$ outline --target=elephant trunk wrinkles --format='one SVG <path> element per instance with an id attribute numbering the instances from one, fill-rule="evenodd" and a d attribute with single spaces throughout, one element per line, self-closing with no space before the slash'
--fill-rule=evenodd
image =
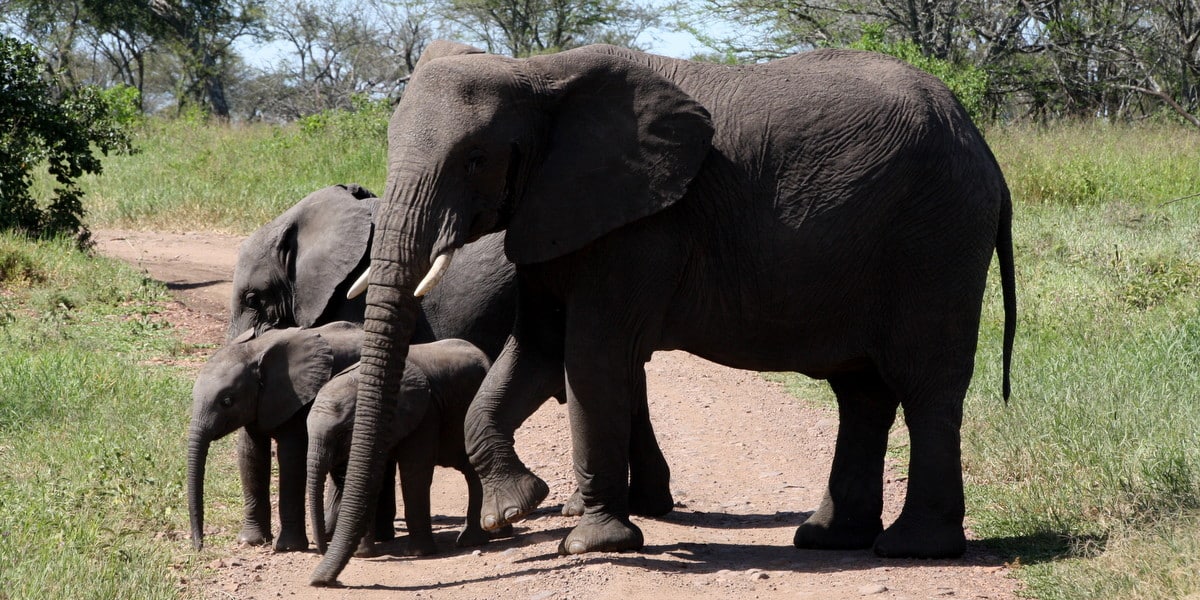
<path id="1" fill-rule="evenodd" d="M 328 550 L 312 575 L 310 583 L 317 586 L 333 585 L 366 532 L 369 501 L 377 496 L 384 465 L 385 450 L 380 442 L 385 434 L 384 427 L 391 427 L 390 435 L 402 437 L 408 435 L 420 419 L 424 406 L 408 406 L 400 393 L 400 385 L 409 344 L 420 307 L 413 293 L 416 281 L 430 268 L 429 244 L 402 224 L 408 211 L 393 208 L 382 210 L 385 218 L 375 233 L 371 270 L 371 285 L 368 291 L 354 428 L 338 523 Z M 403 428 L 393 426 L 402 422 Z"/>
<path id="2" fill-rule="evenodd" d="M 328 445 L 328 441 L 323 436 L 309 438 L 307 462 L 307 475 L 306 479 L 308 490 L 310 521 L 318 552 L 324 554 L 327 548 L 327 525 L 325 521 L 325 499 L 324 495 L 325 483 L 331 468 L 332 448 Z"/>
<path id="3" fill-rule="evenodd" d="M 203 503 L 206 463 L 211 439 L 201 431 L 194 428 L 189 432 L 188 453 L 188 470 L 187 479 L 189 512 L 193 545 L 196 550 L 202 549 L 203 543 L 204 509 Z"/>

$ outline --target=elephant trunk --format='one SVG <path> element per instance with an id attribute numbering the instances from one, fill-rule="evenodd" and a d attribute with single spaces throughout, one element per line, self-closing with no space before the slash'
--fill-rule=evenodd
<path id="1" fill-rule="evenodd" d="M 194 426 L 189 433 L 188 450 L 188 468 L 187 479 L 189 512 L 193 545 L 197 551 L 203 548 L 204 507 L 203 502 L 206 464 L 211 438 Z"/>
<path id="2" fill-rule="evenodd" d="M 384 205 L 380 213 L 383 218 L 375 233 L 364 330 L 355 418 L 349 460 L 338 521 L 329 549 L 312 575 L 310 583 L 317 586 L 333 585 L 367 531 L 370 501 L 377 497 L 383 472 L 386 450 L 381 443 L 387 428 L 393 436 L 406 436 L 417 425 L 425 409 L 424 403 L 408 403 L 401 395 L 401 380 L 411 338 L 420 308 L 418 299 L 413 294 L 416 282 L 429 270 L 432 242 L 423 241 L 422 237 L 435 238 L 437 233 L 426 236 L 408 225 L 408 216 L 421 212 Z M 389 205 L 396 195 L 388 193 Z"/>
<path id="3" fill-rule="evenodd" d="M 324 436 L 310 436 L 308 448 L 307 463 L 307 477 L 306 481 L 308 490 L 310 523 L 319 553 L 324 554 L 327 548 L 328 533 L 325 515 L 325 483 L 331 469 L 332 459 L 332 450 Z"/>

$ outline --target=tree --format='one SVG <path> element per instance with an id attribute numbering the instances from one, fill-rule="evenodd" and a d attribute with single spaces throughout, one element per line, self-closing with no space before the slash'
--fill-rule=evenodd
<path id="1" fill-rule="evenodd" d="M 658 22 L 655 13 L 647 7 L 615 0 L 448 0 L 444 17 L 459 25 L 485 46 L 488 51 L 519 57 L 571 48 L 597 41 L 632 43 L 638 33 Z"/>
<path id="2" fill-rule="evenodd" d="M 293 119 L 331 109 L 350 109 L 354 96 L 395 97 L 432 32 L 427 15 L 403 3 L 378 0 L 327 0 L 307 1 L 275 0 L 270 6 L 265 35 L 270 39 L 284 44 L 290 49 L 277 64 L 254 80 L 255 115 L 265 118 Z"/>
<path id="3" fill-rule="evenodd" d="M 149 3 L 142 0 L 82 0 L 87 20 L 92 29 L 91 41 L 94 48 L 98 50 L 114 70 L 122 83 L 138 90 L 138 111 L 144 111 L 142 100 L 145 94 L 146 72 L 149 55 L 160 42 L 158 38 L 159 29 Z"/>
<path id="4" fill-rule="evenodd" d="M 231 77 L 231 71 L 237 59 L 231 45 L 242 36 L 259 35 L 264 17 L 263 0 L 149 0 L 149 5 L 156 18 L 154 27 L 179 58 L 184 77 L 180 79 L 176 95 L 181 107 L 189 100 L 207 108 L 215 116 L 226 119 L 230 116 L 230 105 L 225 88 Z"/>
<path id="5" fill-rule="evenodd" d="M 82 246 L 88 242 L 88 232 L 83 223 L 82 193 L 75 180 L 85 173 L 99 174 L 103 167 L 91 148 L 93 144 L 104 153 L 130 149 L 130 140 L 116 116 L 113 98 L 90 86 L 69 89 L 53 84 L 43 76 L 49 67 L 40 60 L 35 49 L 8 36 L 0 36 L 0 228 L 20 231 L 33 236 L 73 235 Z M 56 182 L 54 196 L 43 210 L 29 190 L 34 168 L 43 163 Z"/>

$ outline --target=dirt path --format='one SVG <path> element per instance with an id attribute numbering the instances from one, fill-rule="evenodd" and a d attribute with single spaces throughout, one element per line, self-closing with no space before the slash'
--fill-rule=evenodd
<path id="1" fill-rule="evenodd" d="M 345 589 L 316 589 L 306 583 L 319 558 L 315 552 L 282 554 L 235 545 L 231 532 L 210 538 L 211 544 L 225 544 L 225 557 L 212 564 L 213 576 L 200 592 L 210 598 L 505 598 L 536 600 L 565 599 L 701 598 L 824 599 L 857 598 L 1016 598 L 1017 583 L 999 558 L 972 541 L 964 558 L 953 561 L 880 560 L 868 551 L 826 552 L 800 551 L 790 545 L 795 527 L 819 503 L 830 464 L 837 423 L 832 411 L 806 406 L 753 373 L 724 368 L 680 352 L 657 353 L 647 369 L 651 413 L 661 445 L 670 464 L 677 510 L 662 519 L 634 518 L 645 534 L 646 546 L 642 552 L 559 557 L 555 548 L 575 521 L 557 512 L 573 489 L 566 410 L 549 403 L 517 432 L 517 447 L 526 463 L 549 483 L 552 492 L 540 511 L 517 526 L 515 538 L 496 541 L 480 549 L 456 549 L 452 545 L 465 513 L 465 484 L 455 471 L 439 470 L 433 492 L 435 531 L 442 555 L 421 559 L 394 556 L 352 561 L 340 578 Z M 99 252 L 129 261 L 170 286 L 185 309 L 177 316 L 193 338 L 218 344 L 223 338 L 232 269 L 239 238 L 219 235 L 95 231 Z M 885 493 L 885 523 L 898 514 L 905 484 L 889 463 Z M 403 521 L 397 521 L 399 542 L 403 543 Z"/>

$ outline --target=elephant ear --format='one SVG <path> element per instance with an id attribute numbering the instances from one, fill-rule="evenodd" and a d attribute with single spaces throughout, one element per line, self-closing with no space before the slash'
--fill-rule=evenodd
<path id="1" fill-rule="evenodd" d="M 401 383 L 401 397 L 407 409 L 403 411 L 395 411 L 395 418 L 415 419 L 415 423 L 409 424 L 395 423 L 391 430 L 411 431 L 415 429 L 429 411 L 433 401 L 430 382 L 423 369 L 411 361 L 406 361 Z M 396 398 L 389 401 L 398 402 L 400 398 Z M 392 440 L 392 446 L 400 440 Z"/>
<path id="2" fill-rule="evenodd" d="M 312 193 L 294 208 L 301 209 L 285 235 L 281 239 L 281 251 L 285 254 L 294 283 L 294 313 L 297 325 L 308 327 L 318 324 L 338 289 L 353 275 L 368 253 L 372 231 L 372 221 L 378 200 L 363 188 L 351 183 L 349 186 L 332 186 Z"/>
<path id="3" fill-rule="evenodd" d="M 550 126 L 542 163 L 516 201 L 506 232 L 506 254 L 516 264 L 527 264 L 552 259 L 579 249 L 611 231 L 669 207 L 683 196 L 709 152 L 713 130 L 708 111 L 672 82 L 645 65 L 592 49 L 571 51 L 528 59 L 532 80 L 549 81 Z"/>
<path id="4" fill-rule="evenodd" d="M 259 359 L 262 390 L 260 396 L 257 420 L 261 428 L 266 431 L 274 429 L 314 400 L 320 389 L 331 379 L 334 360 L 331 346 L 318 334 L 310 330 L 293 328 L 266 332 L 260 339 L 265 346 Z"/>

